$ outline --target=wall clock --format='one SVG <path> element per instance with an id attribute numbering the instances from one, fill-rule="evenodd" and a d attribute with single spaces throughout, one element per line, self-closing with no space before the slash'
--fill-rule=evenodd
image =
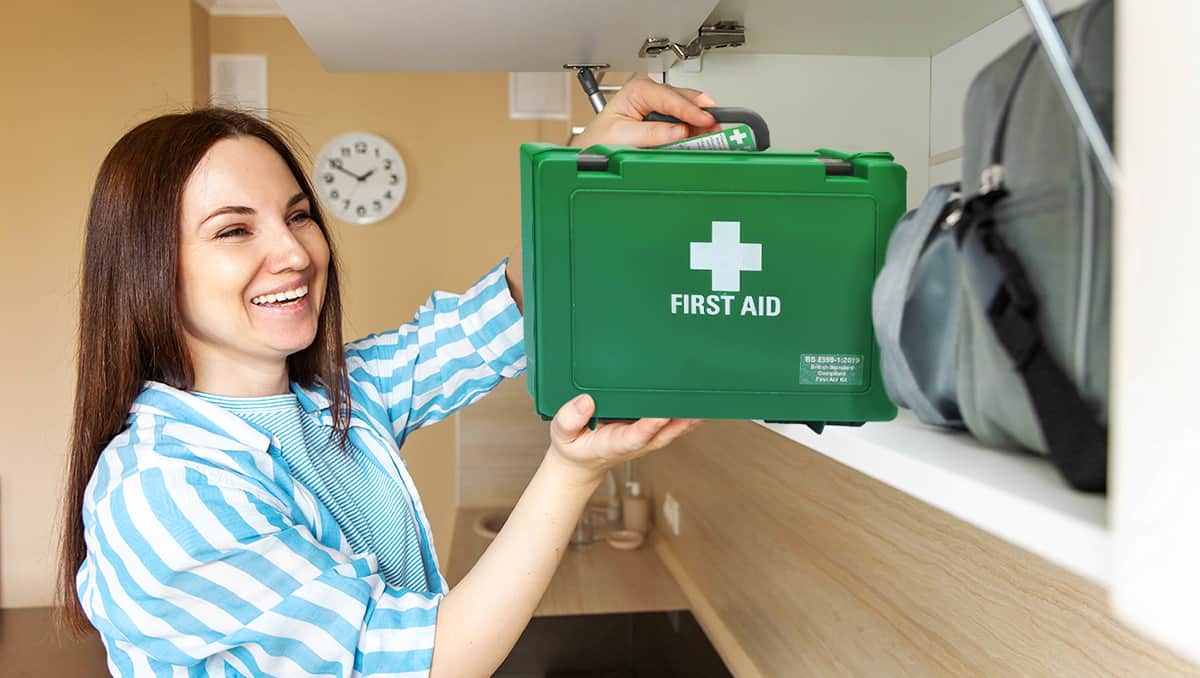
<path id="1" fill-rule="evenodd" d="M 371 224 L 386 218 L 400 205 L 406 190 L 406 175 L 404 163 L 396 149 L 385 139 L 369 132 L 352 131 L 338 135 L 323 147 L 316 159 L 313 176 L 314 188 L 327 212 L 344 221 L 357 224 Z"/>

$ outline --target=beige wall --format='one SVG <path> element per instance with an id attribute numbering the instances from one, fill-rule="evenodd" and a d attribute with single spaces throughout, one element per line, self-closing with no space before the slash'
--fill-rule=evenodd
<path id="1" fill-rule="evenodd" d="M 193 101 L 198 104 L 203 104 L 209 102 L 210 82 L 210 22 L 207 10 L 194 2 L 190 4 L 191 20 L 191 33 L 193 92 Z"/>
<path id="2" fill-rule="evenodd" d="M 190 39 L 190 6 L 186 0 L 114 0 L 110 2 L 9 3 L 0 20 L 0 79 L 4 90 L 0 116 L 0 203 L 0 283 L 5 291 L 3 331 L 0 335 L 4 389 L 0 389 L 0 428 L 6 432 L 0 459 L 0 607 L 43 605 L 50 600 L 53 566 L 53 524 L 58 510 L 71 405 L 78 282 L 84 221 L 91 185 L 102 156 L 125 130 L 144 118 L 190 103 L 193 95 Z"/>
<path id="3" fill-rule="evenodd" d="M 517 245 L 519 235 L 518 144 L 532 139 L 565 140 L 566 124 L 508 120 L 506 74 L 327 74 L 284 18 L 211 18 L 186 0 L 118 0 L 114 2 L 19 4 L 0 20 L 0 67 L 6 95 L 0 111 L 0 205 L 0 279 L 5 285 L 5 332 L 0 333 L 0 349 L 6 357 L 0 408 L 6 440 L 0 459 L 0 608 L 48 605 L 53 587 L 54 523 L 58 512 L 71 406 L 79 270 L 87 202 L 100 160 L 121 134 L 144 119 L 207 100 L 209 51 L 267 54 L 273 119 L 292 124 L 314 152 L 335 134 L 354 129 L 376 132 L 394 143 L 406 162 L 410 182 L 403 206 L 386 221 L 370 226 L 331 225 L 344 269 L 347 339 L 394 327 L 407 320 L 432 289 L 462 290 Z M 419 432 L 404 450 L 433 523 L 440 554 L 448 552 L 453 519 L 456 445 L 453 421 Z"/>

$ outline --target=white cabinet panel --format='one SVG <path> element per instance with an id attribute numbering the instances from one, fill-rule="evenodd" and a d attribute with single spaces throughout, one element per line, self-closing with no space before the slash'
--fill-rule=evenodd
<path id="1" fill-rule="evenodd" d="M 771 129 L 772 150 L 811 151 L 821 147 L 862 151 L 889 150 L 908 171 L 908 204 L 916 205 L 928 186 L 928 57 L 860 57 L 751 54 L 719 49 L 705 57 L 701 73 L 688 73 L 677 67 L 668 73 L 668 81 L 674 85 L 701 89 L 711 94 L 721 105 L 750 107 L 762 115 Z"/>
<path id="2" fill-rule="evenodd" d="M 695 35 L 717 0 L 608 0 L 588 3 L 581 0 L 507 0 L 499 3 L 464 0 L 280 0 L 278 4 L 328 71 L 558 71 L 566 62 L 607 62 L 617 70 L 645 70 L 645 62 L 636 56 L 647 36 L 661 36 L 686 45 Z"/>
<path id="3" fill-rule="evenodd" d="M 930 56 L 1019 7 L 1020 0 L 859 0 L 836 2 L 825 0 L 721 0 L 711 15 L 711 20 L 736 20 L 745 24 L 747 35 L 745 50 L 760 53 L 883 56 Z"/>
<path id="4" fill-rule="evenodd" d="M 1195 355 L 1200 326 L 1197 300 L 1196 255 L 1200 248 L 1194 197 L 1200 176 L 1194 160 L 1200 152 L 1200 91 L 1193 82 L 1200 69 L 1200 53 L 1195 38 L 1200 16 L 1197 0 L 1163 0 L 1153 3 L 1117 2 L 1117 124 L 1118 156 L 1126 179 L 1119 200 L 1114 244 L 1113 353 L 1111 424 L 1113 529 L 1115 547 L 1112 598 L 1118 614 L 1136 628 L 1196 660 L 1200 660 L 1200 495 L 1200 422 L 1196 410 L 1200 364 Z"/>
<path id="5" fill-rule="evenodd" d="M 931 166 L 930 165 L 928 182 L 930 186 L 938 185 L 957 181 L 961 181 L 962 160 L 960 156 Z"/>

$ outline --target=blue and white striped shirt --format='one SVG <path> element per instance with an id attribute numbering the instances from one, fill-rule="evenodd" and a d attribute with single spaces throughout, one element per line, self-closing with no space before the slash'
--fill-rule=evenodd
<path id="1" fill-rule="evenodd" d="M 354 552 L 375 554 L 380 572 L 389 585 L 414 590 L 428 590 L 428 579 L 424 566 L 415 512 L 402 483 L 395 482 L 375 458 L 351 445 L 344 449 L 328 428 L 306 414 L 295 394 L 254 397 L 232 397 L 196 392 L 197 397 L 231 411 L 273 437 L 291 474 L 313 493 L 330 510 Z"/>
<path id="2" fill-rule="evenodd" d="M 86 491 L 83 518 L 88 554 L 77 575 L 77 589 L 84 608 L 106 646 L 110 671 L 119 676 L 426 676 L 430 668 L 437 608 L 448 587 L 438 569 L 428 519 L 398 450 L 411 431 L 440 419 L 489 392 L 504 377 L 517 376 L 525 367 L 521 317 L 507 289 L 503 262 L 462 295 L 434 293 L 409 325 L 346 345 L 352 409 L 349 436 L 357 451 L 368 455 L 408 493 L 418 522 L 419 542 L 429 591 L 388 585 L 373 553 L 356 553 L 328 506 L 291 473 L 276 440 L 228 410 L 157 382 L 148 382 L 130 410 L 128 427 L 104 449 Z M 305 415 L 330 429 L 333 415 L 323 391 L 292 386 Z"/>

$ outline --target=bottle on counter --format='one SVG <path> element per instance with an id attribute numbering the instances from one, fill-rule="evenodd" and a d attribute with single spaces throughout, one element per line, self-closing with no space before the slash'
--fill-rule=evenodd
<path id="1" fill-rule="evenodd" d="M 624 521 L 623 525 L 624 529 L 635 531 L 644 535 L 648 533 L 650 526 L 650 503 L 649 498 L 641 494 L 640 483 L 636 481 L 628 481 L 626 485 L 626 493 L 622 498 L 622 509 Z"/>

